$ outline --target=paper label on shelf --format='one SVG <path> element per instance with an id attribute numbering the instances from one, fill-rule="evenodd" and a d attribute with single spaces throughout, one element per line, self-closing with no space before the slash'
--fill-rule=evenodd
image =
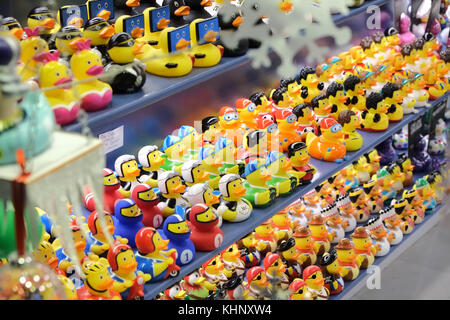
<path id="1" fill-rule="evenodd" d="M 99 135 L 99 139 L 101 139 L 103 143 L 104 149 L 105 154 L 115 150 L 123 146 L 124 144 L 124 127 L 123 125 L 121 126 L 116 128 L 110 131 L 105 132 Z"/>

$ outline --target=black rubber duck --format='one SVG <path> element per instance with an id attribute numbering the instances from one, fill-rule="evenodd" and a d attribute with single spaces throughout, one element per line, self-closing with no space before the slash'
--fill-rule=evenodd
<path id="1" fill-rule="evenodd" d="M 118 17 L 122 15 L 128 15 L 133 16 L 141 13 L 140 6 L 140 0 L 114 0 L 115 16 Z"/>
<path id="2" fill-rule="evenodd" d="M 183 17 L 186 24 L 189 24 L 196 19 L 202 18 L 203 19 L 212 18 L 211 14 L 206 11 L 204 7 L 208 7 L 212 6 L 212 1 L 210 0 L 184 0 L 186 5 L 190 7 L 190 13 L 187 15 Z"/>
<path id="3" fill-rule="evenodd" d="M 219 11 L 217 15 L 219 22 L 221 36 L 226 36 L 231 33 L 235 32 L 242 23 L 243 19 L 237 7 L 234 13 L 229 21 L 225 22 L 224 18 L 219 9 Z M 249 45 L 249 39 L 240 39 L 236 48 L 229 47 L 225 46 L 223 42 L 219 39 L 217 43 L 224 47 L 224 56 L 229 57 L 234 57 L 244 55 L 248 51 Z"/>
<path id="4" fill-rule="evenodd" d="M 168 5 L 170 9 L 170 26 L 177 27 L 179 27 L 187 24 L 184 19 L 185 16 L 189 15 L 190 11 L 190 7 L 186 5 L 185 0 L 164 0 L 162 4 L 163 6 Z"/>

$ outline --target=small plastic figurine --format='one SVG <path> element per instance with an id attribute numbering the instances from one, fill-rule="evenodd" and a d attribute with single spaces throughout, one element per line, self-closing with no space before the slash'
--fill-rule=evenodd
<path id="1" fill-rule="evenodd" d="M 365 227 L 359 226 L 355 230 L 351 235 L 352 240 L 354 244 L 353 252 L 363 259 L 359 258 L 361 261 L 360 269 L 366 269 L 373 264 L 377 250 L 375 246 L 371 241 L 369 237 L 369 233 L 367 231 Z"/>
<path id="2" fill-rule="evenodd" d="M 329 206 L 322 209 L 321 214 L 326 221 L 326 225 L 329 232 L 333 235 L 333 239 L 330 243 L 337 243 L 345 237 L 345 232 L 344 228 L 346 225 L 342 218 L 339 216 L 338 211 L 336 204 L 334 204 Z"/>
<path id="3" fill-rule="evenodd" d="M 295 79 L 291 78 L 286 78 L 288 79 L 284 79 L 280 80 L 280 87 L 285 87 L 287 90 L 288 94 L 291 98 L 295 106 L 303 104 L 304 102 L 303 98 L 301 96 L 302 91 L 300 86 L 298 84 Z"/>
<path id="4" fill-rule="evenodd" d="M 373 150 L 363 155 L 366 157 L 368 165 L 369 163 L 371 167 L 369 173 L 370 171 L 370 175 L 374 175 L 380 169 L 380 165 L 381 157 L 376 149 L 373 149 Z"/>
<path id="5" fill-rule="evenodd" d="M 311 231 L 311 238 L 314 242 L 314 250 L 319 257 L 330 250 L 330 244 L 333 239 L 333 235 L 327 229 L 325 225 L 325 218 L 320 215 L 313 215 L 310 220 L 308 225 Z"/>
<path id="6" fill-rule="evenodd" d="M 398 223 L 402 233 L 407 234 L 411 233 L 415 227 L 414 220 L 411 216 L 411 207 L 406 199 L 402 198 L 398 200 L 396 199 L 392 200 L 390 206 L 384 210 L 390 210 L 390 213 L 393 209 L 398 217 L 392 217 L 392 221 L 401 220 Z M 392 242 L 390 238 L 389 240 Z"/>
<path id="7" fill-rule="evenodd" d="M 259 266 L 256 266 L 251 268 L 247 271 L 246 276 L 248 284 L 248 288 L 249 292 L 246 300 L 260 300 L 269 299 L 272 295 L 272 284 L 268 281 L 267 276 L 263 268 Z"/>
<path id="8" fill-rule="evenodd" d="M 382 221 L 388 233 L 387 238 L 391 245 L 396 245 L 400 243 L 403 239 L 403 233 L 400 227 L 402 223 L 401 218 L 397 214 L 395 209 L 392 205 L 378 212 Z"/>
<path id="9" fill-rule="evenodd" d="M 163 219 L 164 219 L 163 214 L 158 206 L 157 206 L 161 199 L 156 195 L 154 191 L 149 185 L 145 184 L 137 184 L 131 191 L 131 197 L 135 202 L 141 211 L 143 215 L 142 222 L 144 226 L 158 228 L 162 225 Z"/>
<path id="10" fill-rule="evenodd" d="M 327 118 L 332 116 L 330 114 L 332 106 L 328 103 L 328 99 L 326 95 L 320 95 L 312 99 L 311 103 L 312 113 L 314 117 L 314 122 L 319 123 L 323 118 Z"/>
<path id="11" fill-rule="evenodd" d="M 274 112 L 278 128 L 279 139 L 280 147 L 283 152 L 288 152 L 288 146 L 293 143 L 302 140 L 300 134 L 296 131 L 297 127 L 297 117 L 293 114 L 291 110 L 287 109 L 279 109 Z"/>
<path id="12" fill-rule="evenodd" d="M 65 273 L 61 270 L 58 267 L 59 262 L 57 257 L 53 245 L 49 241 L 50 235 L 46 233 L 36 249 L 33 252 L 33 256 L 35 260 L 47 265 L 57 274 L 60 275 L 65 276 Z"/>
<path id="13" fill-rule="evenodd" d="M 310 156 L 308 155 L 306 143 L 302 142 L 295 142 L 290 144 L 288 148 L 288 157 L 291 162 L 292 166 L 292 171 L 288 171 L 290 175 L 297 177 L 300 185 L 302 185 L 310 183 L 314 176 L 316 172 L 316 168 L 308 163 Z"/>
<path id="14" fill-rule="evenodd" d="M 382 88 L 383 102 L 386 105 L 390 107 L 387 110 L 387 115 L 389 119 L 389 122 L 396 122 L 400 121 L 403 117 L 403 108 L 401 104 L 403 100 L 402 92 L 397 84 L 391 82 L 387 82 Z"/>
<path id="15" fill-rule="evenodd" d="M 414 167 L 411 162 L 411 160 L 405 153 L 401 153 L 398 157 L 397 161 L 396 163 L 400 166 L 403 173 L 404 174 L 403 187 L 408 187 L 412 185 L 413 181 L 413 171 Z"/>
<path id="16" fill-rule="evenodd" d="M 295 203 L 288 207 L 288 212 L 291 217 L 294 226 L 307 226 L 307 222 L 310 217 L 312 213 L 311 209 L 306 207 L 303 197 L 296 203 Z"/>
<path id="17" fill-rule="evenodd" d="M 159 300 L 185 300 L 186 298 L 186 291 L 182 289 L 180 285 L 178 283 L 165 290 L 163 295 L 159 297 Z"/>
<path id="18" fill-rule="evenodd" d="M 1 21 L 1 26 L 7 29 L 11 35 L 15 37 L 18 41 L 24 40 L 24 36 L 25 34 L 23 29 L 21 25 L 17 19 L 13 17 L 3 17 Z"/>
<path id="19" fill-rule="evenodd" d="M 128 243 L 132 248 L 136 248 L 135 239 L 136 233 L 143 227 L 142 220 L 143 216 L 142 213 L 135 202 L 130 199 L 122 199 L 117 201 L 115 205 L 115 213 L 114 217 L 115 223 L 116 235 L 120 236 L 126 239 L 128 239 Z"/>
<path id="20" fill-rule="evenodd" d="M 220 203 L 219 196 L 215 195 L 210 187 L 205 183 L 199 183 L 192 186 L 183 194 L 183 198 L 185 198 L 189 203 L 191 207 L 197 204 L 206 204 L 211 210 L 218 219 L 218 224 L 216 225 L 220 228 L 222 225 L 222 221 L 223 221 L 222 217 L 216 209 Z M 187 219 L 189 219 L 189 213 L 187 213 Z"/>
<path id="21" fill-rule="evenodd" d="M 202 163 L 204 169 L 209 175 L 208 185 L 214 190 L 217 190 L 221 174 L 220 169 L 223 163 L 223 158 L 220 152 L 215 153 L 215 148 L 209 147 L 202 147 L 199 152 L 198 158 Z"/>
<path id="22" fill-rule="evenodd" d="M 239 116 L 239 120 L 242 122 L 242 126 L 244 130 L 247 130 L 256 129 L 256 105 L 250 100 L 245 98 L 241 98 L 237 100 L 236 101 L 235 106 Z"/>
<path id="23" fill-rule="evenodd" d="M 137 270 L 137 262 L 132 248 L 126 244 L 117 242 L 109 249 L 107 258 L 113 274 L 112 277 L 114 281 L 113 287 L 114 291 L 119 292 L 123 300 L 135 300 L 144 298 L 143 284 L 151 279 L 150 275 Z"/>
<path id="24" fill-rule="evenodd" d="M 292 167 L 289 160 L 284 153 L 276 151 L 270 151 L 266 158 L 266 164 L 267 169 L 271 172 L 271 180 L 267 182 L 269 186 L 276 188 L 279 196 L 286 196 L 291 193 L 297 185 L 297 179 L 295 176 L 291 176 L 287 173 L 292 171 Z"/>
<path id="25" fill-rule="evenodd" d="M 399 19 L 400 19 L 400 36 L 399 34 L 400 39 L 400 43 L 401 45 L 406 44 L 410 44 L 414 42 L 415 38 L 416 38 L 414 34 L 410 31 L 411 21 L 408 15 L 403 12 L 402 12 Z"/>
<path id="26" fill-rule="evenodd" d="M 355 111 L 363 111 L 366 105 L 365 96 L 365 90 L 362 83 L 360 78 L 354 75 L 350 75 L 345 79 L 344 84 L 345 95 L 348 97 L 347 101 L 345 101 L 348 105 L 349 110 L 355 108 Z"/>
<path id="27" fill-rule="evenodd" d="M 415 183 L 413 187 L 413 189 L 417 190 L 418 195 L 422 198 L 424 207 L 425 207 L 425 214 L 432 214 L 436 205 L 435 193 L 428 182 L 425 178 L 419 178 Z"/>
<path id="28" fill-rule="evenodd" d="M 337 82 L 333 82 L 327 89 L 326 94 L 329 104 L 331 108 L 330 111 L 330 115 L 333 119 L 338 120 L 338 117 L 341 112 L 348 109 L 349 102 L 349 98 L 345 95 L 344 90 L 344 86 Z"/>
<path id="29" fill-rule="evenodd" d="M 178 214 L 174 214 L 166 218 L 162 227 L 162 231 L 161 236 L 165 239 L 169 240 L 168 246 L 169 250 L 175 249 L 177 253 L 177 257 L 176 264 L 180 266 L 185 265 L 191 262 L 195 257 L 195 248 L 193 243 L 190 239 L 191 231 L 187 222 Z"/>
<path id="30" fill-rule="evenodd" d="M 202 265 L 201 269 L 201 273 L 205 278 L 205 286 L 211 291 L 216 291 L 216 289 L 220 289 L 228 280 L 226 273 L 232 274 L 224 268 L 224 264 L 221 259 L 220 255 L 216 255 L 204 263 Z"/>
<path id="31" fill-rule="evenodd" d="M 184 157 L 186 153 L 186 146 L 180 137 L 175 135 L 169 135 L 164 139 L 161 151 L 164 152 L 163 158 L 165 158 L 164 163 L 159 167 L 164 171 L 177 170 L 178 167 L 181 167 L 185 160 Z"/>
<path id="32" fill-rule="evenodd" d="M 435 134 L 433 138 L 429 139 L 429 146 L 428 150 L 429 154 L 434 155 L 442 155 L 444 154 L 447 147 L 447 131 L 448 131 L 445 120 L 443 119 L 438 119 L 436 123 L 435 132 Z"/>
<path id="33" fill-rule="evenodd" d="M 263 261 L 264 270 L 266 274 L 267 278 L 272 284 L 273 287 L 278 287 L 282 289 L 287 289 L 290 283 L 288 277 L 285 273 L 286 267 L 283 262 L 280 255 L 273 253 L 269 252 L 266 256 Z"/>
<path id="34" fill-rule="evenodd" d="M 294 279 L 289 286 L 289 291 L 290 293 L 289 300 L 312 300 L 312 296 L 311 295 L 307 289 L 306 284 L 306 282 L 301 279 Z"/>
<path id="35" fill-rule="evenodd" d="M 138 153 L 138 161 L 141 166 L 141 175 L 138 180 L 149 185 L 153 188 L 156 188 L 158 185 L 158 172 L 167 159 L 163 157 L 163 152 L 159 151 L 157 146 L 153 145 L 148 145 L 141 148 Z"/>
<path id="36" fill-rule="evenodd" d="M 435 200 L 436 200 L 436 204 L 441 204 L 444 199 L 445 195 L 445 189 L 443 186 L 443 179 L 441 173 L 438 171 L 433 171 L 433 172 L 425 177 L 431 188 L 434 192 Z"/>
<path id="37" fill-rule="evenodd" d="M 304 226 L 301 226 L 294 229 L 293 237 L 295 241 L 295 250 L 300 253 L 297 259 L 303 269 L 310 265 L 316 264 L 317 256 L 314 250 L 314 243 L 311 237 L 311 233 L 310 229 Z"/>
<path id="38" fill-rule="evenodd" d="M 412 163 L 414 166 L 413 173 L 421 172 L 427 172 L 431 171 L 432 161 L 431 157 L 427 151 L 427 140 L 420 134 L 416 137 L 416 141 L 414 143 L 413 154 L 409 155 Z"/>
<path id="39" fill-rule="evenodd" d="M 267 183 L 271 178 L 271 172 L 266 168 L 264 159 L 251 160 L 247 165 L 243 177 L 247 180 L 243 183 L 246 190 L 244 198 L 251 202 L 253 207 L 264 207 L 270 205 L 276 197 L 276 189 L 268 186 Z"/>
<path id="40" fill-rule="evenodd" d="M 372 166 L 367 162 L 367 158 L 365 156 L 361 156 L 358 160 L 353 162 L 352 164 L 357 173 L 357 178 L 360 184 L 362 184 L 366 183 L 370 180 L 371 176 L 370 171 Z"/>
<path id="41" fill-rule="evenodd" d="M 306 288 L 311 295 L 314 300 L 327 300 L 330 294 L 329 290 L 325 285 L 324 287 L 325 280 L 322 273 L 320 267 L 313 265 L 315 266 L 309 266 L 305 268 L 302 275 L 303 279 L 306 283 L 307 288 Z"/>
<path id="42" fill-rule="evenodd" d="M 174 249 L 167 250 L 169 241 L 170 240 L 163 240 L 158 231 L 151 227 L 144 227 L 137 232 L 135 239 L 137 249 L 136 256 L 136 260 L 138 264 L 137 269 L 151 276 L 150 283 L 158 282 L 168 278 L 169 276 L 173 277 L 177 275 L 180 268 L 176 263 L 176 250 Z"/>
<path id="43" fill-rule="evenodd" d="M 234 32 L 236 32 L 242 23 L 243 18 L 240 14 L 238 7 L 236 7 L 235 11 L 229 20 L 224 19 L 224 13 L 219 10 L 217 16 L 219 20 L 220 32 L 224 37 L 232 37 Z M 235 57 L 244 55 L 248 51 L 249 43 L 248 39 L 243 38 L 239 40 L 237 46 L 226 46 L 219 38 L 219 42 L 224 48 L 224 57 Z"/>
<path id="44" fill-rule="evenodd" d="M 117 173 L 118 179 L 123 183 L 123 187 L 120 191 L 124 197 L 129 197 L 132 188 L 139 184 L 138 177 L 140 176 L 141 172 L 138 165 L 137 161 L 133 155 L 122 155 L 116 159 L 114 164 L 116 175 Z"/>
<path id="45" fill-rule="evenodd" d="M 368 220 L 370 216 L 371 212 L 371 206 L 373 205 L 369 200 L 369 199 L 373 201 L 370 197 L 370 194 L 366 194 L 365 189 L 358 187 L 350 190 L 348 192 L 349 197 L 356 211 L 355 215 L 357 222 L 364 222 Z M 382 204 L 381 197 L 379 203 Z"/>
<path id="46" fill-rule="evenodd" d="M 347 151 L 355 151 L 360 149 L 363 143 L 363 139 L 360 133 L 355 130 L 359 127 L 359 120 L 357 117 L 356 113 L 350 110 L 345 110 L 340 112 L 337 120 L 341 124 L 344 135 L 344 140 Z"/>
<path id="47" fill-rule="evenodd" d="M 387 232 L 383 225 L 380 215 L 376 217 L 371 219 L 366 223 L 365 228 L 370 232 L 370 238 L 374 241 L 377 252 L 374 256 L 379 257 L 384 256 L 389 253 L 390 249 L 390 244 L 387 238 Z"/>
<path id="48" fill-rule="evenodd" d="M 246 268 L 250 268 L 257 265 L 260 265 L 261 259 L 261 254 L 257 248 L 258 242 L 255 236 L 254 232 L 251 232 L 245 236 L 241 239 L 237 241 L 237 245 L 241 252 L 241 257 L 239 258 L 243 261 Z"/>
<path id="49" fill-rule="evenodd" d="M 271 222 L 274 229 L 275 235 L 279 245 L 282 241 L 286 241 L 292 237 L 292 229 L 294 225 L 290 215 L 289 214 L 289 208 L 287 207 L 273 215 L 271 219 Z"/>
<path id="50" fill-rule="evenodd" d="M 163 213 L 164 217 L 168 217 L 174 213 L 175 207 L 176 205 L 180 205 L 184 206 L 188 205 L 187 201 L 180 196 L 185 192 L 185 186 L 182 181 L 181 177 L 174 171 L 167 171 L 160 174 L 158 180 L 158 187 L 161 192 L 160 198 L 162 199 L 158 206 Z"/>
<path id="51" fill-rule="evenodd" d="M 256 106 L 256 110 L 258 114 L 265 113 L 271 113 L 272 111 L 272 103 L 266 96 L 264 92 L 257 92 L 252 94 L 249 98 Z"/>
<path id="52" fill-rule="evenodd" d="M 308 104 L 299 104 L 292 109 L 292 113 L 297 117 L 297 131 L 300 135 L 303 141 L 304 141 L 308 132 L 312 132 L 318 135 L 318 128 L 317 124 L 315 120 L 315 116 Z"/>
<path id="53" fill-rule="evenodd" d="M 110 85 L 97 79 L 96 76 L 100 76 L 104 70 L 100 56 L 95 52 L 90 49 L 92 39 L 83 40 L 81 39 L 75 42 L 78 51 L 73 54 L 70 60 L 70 66 L 76 80 L 81 82 L 74 87 L 76 91 L 80 95 L 82 108 L 87 111 L 96 111 L 104 108 L 112 101 L 112 89 Z"/>
<path id="54" fill-rule="evenodd" d="M 204 284 L 205 278 L 201 276 L 198 271 L 194 271 L 194 272 L 184 277 L 180 284 L 183 289 L 186 293 L 186 300 L 202 300 L 206 299 L 209 295 L 209 291 Z"/>
<path id="55" fill-rule="evenodd" d="M 342 126 L 335 120 L 331 118 L 325 118 L 320 121 L 320 129 L 322 133 L 319 137 L 310 131 L 306 138 L 306 144 L 308 148 L 308 153 L 313 157 L 317 159 L 339 163 L 347 159 L 346 152 L 346 148 L 344 142 L 341 142 L 344 135 L 342 130 Z"/>
<path id="56" fill-rule="evenodd" d="M 344 282 L 343 278 L 339 274 L 340 269 L 338 265 L 337 254 L 335 248 L 329 252 L 325 253 L 321 258 L 318 264 L 320 268 L 325 279 L 324 286 L 327 288 L 331 295 L 336 295 L 340 293 L 344 288 Z"/>
<path id="57" fill-rule="evenodd" d="M 254 237 L 257 242 L 257 246 L 256 247 L 263 257 L 269 252 L 275 252 L 277 248 L 278 243 L 278 239 L 276 238 L 275 231 L 271 223 L 271 220 L 269 219 L 257 227 L 255 229 Z"/>
<path id="58" fill-rule="evenodd" d="M 223 137 L 231 139 L 234 143 L 236 147 L 241 146 L 243 141 L 244 133 L 241 129 L 240 131 L 241 122 L 239 120 L 239 116 L 235 109 L 229 106 L 223 106 L 219 112 L 219 126 L 221 134 Z"/>
<path id="59" fill-rule="evenodd" d="M 376 176 L 378 185 L 382 188 L 382 192 L 381 194 L 383 202 L 388 202 L 392 199 L 397 195 L 397 193 L 393 188 L 393 186 L 395 182 L 392 175 L 390 170 L 385 166 L 378 171 Z"/>
<path id="60" fill-rule="evenodd" d="M 376 148 L 377 151 L 379 156 L 381 156 L 380 163 L 382 165 L 386 165 L 396 160 L 397 155 L 392 143 L 392 137 L 389 137 L 384 141 L 379 144 Z"/>
<path id="61" fill-rule="evenodd" d="M 219 137 L 219 118 L 216 116 L 206 116 L 208 117 L 203 118 L 201 122 L 202 122 L 202 136 L 203 142 L 202 146 L 211 145 L 215 145 L 216 141 Z"/>
<path id="62" fill-rule="evenodd" d="M 338 196 L 335 202 L 339 213 L 339 215 L 343 221 L 344 230 L 345 232 L 349 232 L 353 231 L 356 227 L 357 222 L 355 216 L 357 214 L 356 210 L 351 201 L 348 193 L 346 193 L 346 194 L 342 196 Z"/>
<path id="63" fill-rule="evenodd" d="M 219 182 L 219 188 L 221 195 L 220 200 L 220 204 L 217 211 L 224 220 L 231 222 L 240 222 L 249 218 L 253 209 L 252 204 L 247 199 L 243 198 L 246 194 L 246 190 L 243 185 L 243 180 L 238 174 L 227 174 L 222 176 Z"/>
<path id="64" fill-rule="evenodd" d="M 213 17 L 208 19 L 196 19 L 190 23 L 191 50 L 190 52 L 194 57 L 194 67 L 209 67 L 217 65 L 221 60 L 224 50 L 222 46 L 214 44 L 219 36 L 219 23 L 217 17 Z"/>
<path id="65" fill-rule="evenodd" d="M 280 244 L 277 251 L 280 255 L 286 268 L 285 272 L 288 276 L 290 283 L 296 278 L 298 278 L 301 274 L 302 269 L 298 259 L 300 252 L 296 250 L 295 245 L 295 238 L 290 238 L 287 240 L 283 240 Z"/>
<path id="66" fill-rule="evenodd" d="M 217 249 L 222 244 L 224 237 L 223 233 L 217 225 L 218 223 L 218 218 L 208 206 L 204 204 L 196 204 L 191 209 L 189 213 L 189 223 L 191 230 L 190 238 L 193 242 L 197 251 L 211 251 Z"/>
<path id="67" fill-rule="evenodd" d="M 109 40 L 113 35 L 115 31 L 114 27 L 108 22 L 109 18 L 106 10 L 102 10 L 105 14 L 94 16 L 84 23 L 83 28 L 83 39 L 91 39 L 91 45 L 101 57 L 102 63 L 104 64 L 109 63 L 110 59 L 107 52 L 107 44 Z"/>
<path id="68" fill-rule="evenodd" d="M 241 253 L 236 243 L 234 243 L 221 252 L 220 256 L 222 261 L 224 264 L 224 268 L 229 270 L 233 273 L 234 273 L 239 277 L 243 277 L 245 272 L 245 267 L 244 262 L 240 259 Z"/>
<path id="69" fill-rule="evenodd" d="M 311 67 L 303 67 L 300 71 L 297 81 L 301 86 L 302 93 L 302 97 L 306 103 L 311 103 L 311 100 L 322 93 L 324 86 L 323 82 L 320 82 L 317 76 L 316 77 L 315 69 Z"/>
<path id="70" fill-rule="evenodd" d="M 277 108 L 274 109 L 280 109 L 291 108 L 294 106 L 294 102 L 290 95 L 289 94 L 288 89 L 285 87 L 280 87 L 280 88 L 272 90 L 270 94 L 270 97 L 272 101 Z"/>
<path id="71" fill-rule="evenodd" d="M 418 194 L 417 190 L 413 189 L 408 189 L 410 190 L 404 190 L 402 197 L 402 199 L 406 199 L 407 200 L 410 207 L 410 209 L 408 213 L 409 217 L 413 220 L 414 224 L 418 224 L 422 223 L 425 216 L 425 208 L 423 204 L 423 201 Z"/>
<path id="72" fill-rule="evenodd" d="M 366 98 L 366 109 L 361 114 L 361 118 L 362 120 L 360 125 L 362 130 L 373 131 L 383 131 L 387 129 L 389 124 L 389 119 L 386 114 L 388 107 L 385 105 L 382 94 L 377 92 L 373 92 Z"/>
<path id="73" fill-rule="evenodd" d="M 114 280 L 112 278 L 108 269 L 108 260 L 101 258 L 103 260 L 93 261 L 86 260 L 88 261 L 83 262 L 82 266 L 85 277 L 83 286 L 77 290 L 77 295 L 80 300 L 122 300 L 121 295 L 113 289 Z"/>
<path id="74" fill-rule="evenodd" d="M 354 249 L 354 244 L 349 239 L 345 238 L 340 240 L 337 246 L 335 246 L 337 257 L 338 267 L 341 267 L 340 274 L 345 281 L 353 280 L 357 278 L 359 274 L 359 268 L 362 262 L 363 257 L 355 254 Z"/>
<path id="75" fill-rule="evenodd" d="M 55 19 L 53 14 L 47 7 L 41 6 L 43 7 L 35 7 L 28 13 L 27 18 L 27 25 L 30 29 L 39 28 L 39 36 L 46 41 L 49 41 L 52 34 L 56 32 L 60 27 L 57 23 L 56 19 Z"/>
<path id="76" fill-rule="evenodd" d="M 118 190 L 121 188 L 120 183 L 115 174 L 112 170 L 108 168 L 103 168 L 104 195 L 103 193 L 104 201 L 104 211 L 107 213 L 114 214 L 115 202 L 118 200 L 123 199 L 123 194 Z"/>

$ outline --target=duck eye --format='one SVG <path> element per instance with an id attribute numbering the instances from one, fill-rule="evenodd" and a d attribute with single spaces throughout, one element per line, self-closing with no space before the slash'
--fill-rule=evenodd
<path id="1" fill-rule="evenodd" d="M 310 278 L 315 279 L 316 279 L 316 275 L 315 274 Z"/>
<path id="2" fill-rule="evenodd" d="M 108 8 L 108 3 L 106 3 L 104 4 L 105 8 Z"/>
<path id="3" fill-rule="evenodd" d="M 256 277 L 256 280 L 261 280 L 261 275 L 258 275 L 258 277 Z"/>
<path id="4" fill-rule="evenodd" d="M 35 45 L 33 49 L 36 51 L 38 50 L 38 47 L 36 46 Z"/>
<path id="5" fill-rule="evenodd" d="M 300 294 L 303 294 L 303 289 L 301 289 L 297 292 Z"/>
<path id="6" fill-rule="evenodd" d="M 89 61 L 88 59 L 87 64 L 89 64 L 90 66 L 91 62 L 90 59 Z"/>

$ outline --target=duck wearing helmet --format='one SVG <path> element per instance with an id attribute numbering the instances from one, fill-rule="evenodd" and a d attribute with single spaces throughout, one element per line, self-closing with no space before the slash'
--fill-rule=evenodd
<path id="1" fill-rule="evenodd" d="M 227 174 L 222 176 L 219 182 L 219 190 L 221 194 L 219 207 L 217 208 L 217 212 L 221 215 L 223 219 L 229 222 L 240 222 L 249 218 L 253 209 L 252 203 L 243 197 L 246 193 L 246 190 L 243 185 L 243 180 L 238 174 Z"/>

